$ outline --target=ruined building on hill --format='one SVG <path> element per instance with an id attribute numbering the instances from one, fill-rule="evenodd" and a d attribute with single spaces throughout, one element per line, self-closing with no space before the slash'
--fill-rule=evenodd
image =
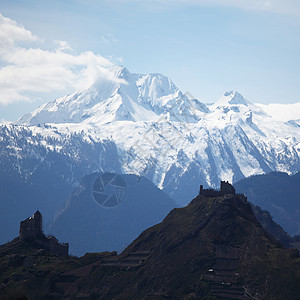
<path id="1" fill-rule="evenodd" d="M 23 241 L 31 241 L 37 244 L 43 248 L 48 250 L 59 256 L 64 256 L 64 257 L 68 256 L 68 252 L 69 246 L 67 243 L 59 243 L 56 237 L 52 236 L 46 237 L 43 232 L 42 227 L 42 216 L 40 212 L 36 211 L 33 216 L 28 218 L 20 223 L 19 239 Z"/>
<path id="2" fill-rule="evenodd" d="M 202 184 L 200 187 L 199 195 L 206 197 L 217 197 L 224 196 L 228 194 L 236 195 L 235 188 L 227 181 L 221 181 L 220 186 L 220 190 L 208 189 L 204 189 Z"/>

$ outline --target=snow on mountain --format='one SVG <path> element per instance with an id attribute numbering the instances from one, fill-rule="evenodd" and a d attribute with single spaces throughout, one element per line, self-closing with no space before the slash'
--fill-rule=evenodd
<path id="1" fill-rule="evenodd" d="M 25 115 L 18 120 L 17 124 L 35 125 L 45 123 L 83 123 L 100 125 L 116 121 L 156 121 L 163 116 L 166 120 L 176 121 L 186 119 L 196 122 L 202 113 L 208 111 L 205 105 L 196 100 L 194 105 L 197 105 L 197 115 L 192 110 L 187 96 L 183 95 L 170 79 L 160 74 L 132 74 L 125 67 L 115 66 L 110 70 L 114 74 L 114 78 L 103 79 L 95 83 L 87 90 L 82 90 L 43 105 L 31 113 Z M 170 116 L 170 109 L 176 106 L 176 110 Z"/>
<path id="2" fill-rule="evenodd" d="M 216 103 L 211 106 L 215 108 L 213 109 L 225 107 L 231 105 L 242 105 L 247 106 L 250 104 L 242 95 L 235 91 L 229 91 L 231 92 L 226 92 Z"/>
<path id="3" fill-rule="evenodd" d="M 273 118 L 278 121 L 287 122 L 291 120 L 299 120 L 300 118 L 300 103 L 286 104 L 274 103 L 270 103 L 272 104 L 255 104 L 258 106 L 262 109 Z"/>
<path id="4" fill-rule="evenodd" d="M 264 117 L 268 117 L 260 108 L 246 100 L 242 95 L 235 91 L 231 91 L 225 93 L 217 102 L 210 106 L 211 114 L 209 115 L 209 119 L 214 121 L 214 122 L 218 121 L 219 124 L 223 124 L 225 127 L 229 124 L 237 124 L 241 125 L 245 123 L 245 122 L 249 125 L 251 125 L 253 120 L 253 115 L 258 117 L 261 115 Z"/>
<path id="5" fill-rule="evenodd" d="M 52 126 L 19 126 L 6 124 L 0 126 L 0 228 L 5 228 L 0 235 L 0 244 L 4 243 L 18 235 L 20 219 L 24 219 L 34 211 L 39 210 L 43 213 L 45 229 L 57 210 L 61 208 L 84 174 L 88 174 L 94 171 L 99 171 L 99 166 L 106 170 L 112 170 L 119 173 L 122 171 L 115 145 L 110 141 L 94 141 L 89 133 L 89 128 L 86 132 L 74 133 L 67 130 L 63 132 Z"/>
<path id="6" fill-rule="evenodd" d="M 181 203 L 197 194 L 197 186 L 201 183 L 207 186 L 218 186 L 220 179 L 234 182 L 251 175 L 265 173 L 276 170 L 292 174 L 300 170 L 300 129 L 297 122 L 291 123 L 278 121 L 264 111 L 260 106 L 252 104 L 236 91 L 227 92 L 214 104 L 208 107 L 199 101 L 183 94 L 169 78 L 159 74 L 133 74 L 123 67 L 116 66 L 111 70 L 115 77 L 96 83 L 87 90 L 79 91 L 46 104 L 29 114 L 22 117 L 17 123 L 28 126 L 28 130 L 35 131 L 38 124 L 51 123 L 47 125 L 47 131 L 42 130 L 43 126 L 39 128 L 40 135 L 47 139 L 50 130 L 65 136 L 69 134 L 88 139 L 90 147 L 103 141 L 111 141 L 116 147 L 117 155 L 113 158 L 121 167 L 121 172 L 145 176 L 177 201 Z M 118 172 L 112 168 L 106 169 L 110 163 L 100 152 L 97 167 L 100 171 Z M 19 131 L 16 124 L 14 130 Z"/>

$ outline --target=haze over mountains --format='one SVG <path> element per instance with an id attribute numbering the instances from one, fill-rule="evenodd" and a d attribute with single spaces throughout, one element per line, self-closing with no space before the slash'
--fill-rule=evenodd
<path id="1" fill-rule="evenodd" d="M 246 194 L 250 202 L 261 207 L 270 212 L 275 221 L 281 225 L 291 235 L 300 235 L 300 173 L 290 176 L 284 173 L 272 172 L 267 174 L 254 176 L 241 180 L 234 185 L 238 192 Z"/>
<path id="2" fill-rule="evenodd" d="M 84 177 L 80 184 L 66 203 L 64 208 L 56 214 L 55 218 L 48 231 L 55 235 L 60 241 L 68 241 L 70 245 L 70 253 L 79 256 L 83 255 L 87 252 L 116 251 L 120 252 L 144 230 L 162 221 L 164 217 L 168 214 L 170 210 L 177 206 L 176 202 L 159 189 L 151 182 L 145 178 L 127 174 L 119 175 L 108 173 L 101 174 L 94 173 Z M 118 187 L 109 184 L 110 178 L 104 184 L 104 188 L 99 188 L 100 192 L 96 191 L 96 195 L 94 195 L 95 185 L 100 178 L 105 180 L 105 176 L 118 178 L 123 181 L 124 192 L 118 201 L 103 206 L 102 199 L 98 199 L 94 196 L 100 195 L 105 200 L 111 196 L 116 195 L 118 199 Z"/>
<path id="3" fill-rule="evenodd" d="M 91 146 L 95 143 L 109 140 L 116 145 L 117 153 L 116 159 L 120 164 L 123 173 L 143 174 L 176 200 L 181 201 L 182 191 L 178 190 L 178 186 L 183 186 L 190 191 L 189 197 L 195 196 L 195 183 L 203 182 L 211 186 L 217 186 L 220 179 L 235 182 L 245 177 L 277 170 L 289 173 L 295 173 L 300 169 L 299 154 L 300 129 L 296 122 L 281 122 L 272 118 L 259 107 L 249 102 L 237 92 L 227 92 L 214 104 L 209 107 L 197 100 L 185 95 L 165 76 L 158 74 L 133 74 L 123 67 L 116 66 L 112 70 L 115 76 L 94 84 L 87 90 L 79 91 L 44 105 L 33 112 L 22 117 L 17 123 L 29 126 L 28 131 L 37 132 L 46 139 L 53 134 L 59 139 L 64 135 L 78 134 L 84 140 L 88 139 Z M 47 145 L 45 141 L 40 147 L 56 147 L 54 143 Z M 11 125 L 12 131 L 20 131 L 20 127 Z M 103 169 L 100 162 L 92 171 Z M 42 127 L 44 123 L 51 123 L 45 131 Z"/>
<path id="4" fill-rule="evenodd" d="M 24 1 L 0 1 L 0 300 L 101 299 L 193 300 L 241 299 L 300 300 L 300 84 L 300 28 L 299 24 L 300 6 L 289 0 L 277 6 L 274 1 L 206 1 L 202 0 L 172 1 Z M 141 74 L 138 70 L 151 70 L 151 74 Z M 116 64 L 124 62 L 130 69 Z"/>
<path id="5" fill-rule="evenodd" d="M 198 194 L 199 184 L 216 187 L 221 179 L 235 182 L 251 175 L 267 173 L 271 171 L 280 171 L 293 174 L 300 170 L 300 128 L 297 120 L 279 121 L 269 115 L 258 106 L 251 103 L 236 91 L 226 92 L 215 104 L 209 106 L 181 92 L 169 78 L 159 74 L 134 74 L 124 67 L 116 66 L 110 70 L 114 75 L 92 85 L 89 89 L 79 91 L 46 104 L 19 119 L 15 124 L 1 125 L 0 156 L 1 175 L 6 183 L 2 188 L 3 207 L 9 202 L 10 209 L 16 217 L 16 221 L 42 206 L 46 222 L 50 222 L 56 210 L 62 206 L 66 199 L 65 195 L 60 197 L 58 191 L 65 186 L 68 194 L 77 186 L 83 176 L 96 171 L 143 175 L 181 205 Z M 50 195 L 42 188 L 32 197 L 22 193 L 10 201 L 14 192 L 12 183 L 16 182 L 17 177 L 24 187 L 39 181 L 40 186 L 57 189 L 56 196 L 49 200 Z M 22 207 L 24 202 L 28 203 L 26 213 Z M 22 216 L 18 215 L 17 211 L 22 212 Z"/>

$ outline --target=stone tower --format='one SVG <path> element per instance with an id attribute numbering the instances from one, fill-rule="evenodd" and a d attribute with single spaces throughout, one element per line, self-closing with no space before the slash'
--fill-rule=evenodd
<path id="1" fill-rule="evenodd" d="M 42 216 L 40 212 L 36 211 L 33 216 L 28 218 L 25 220 L 20 222 L 20 226 L 19 237 L 21 239 L 35 239 L 43 236 L 42 225 Z"/>
<path id="2" fill-rule="evenodd" d="M 25 240 L 33 242 L 41 247 L 50 251 L 59 256 L 68 257 L 68 251 L 69 245 L 66 243 L 59 243 L 57 239 L 53 236 L 45 236 L 42 229 L 42 217 L 41 213 L 37 210 L 32 217 L 30 217 L 25 220 L 20 222 L 20 227 L 19 236 L 20 240 L 24 241 Z"/>
<path id="3" fill-rule="evenodd" d="M 226 181 L 221 181 L 220 187 L 220 191 L 225 195 L 226 194 L 233 194 L 233 195 L 235 194 L 235 190 L 233 186 L 227 181 L 225 182 Z"/>
<path id="4" fill-rule="evenodd" d="M 38 209 L 34 214 L 33 217 L 34 218 L 35 228 L 36 236 L 41 236 L 43 235 L 42 224 L 42 215 L 39 211 Z"/>

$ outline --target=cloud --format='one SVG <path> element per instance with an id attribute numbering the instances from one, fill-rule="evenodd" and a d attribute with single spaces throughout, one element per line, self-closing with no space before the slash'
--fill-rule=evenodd
<path id="1" fill-rule="evenodd" d="M 15 42 L 24 41 L 36 41 L 38 38 L 34 35 L 28 30 L 27 30 L 22 26 L 17 24 L 15 21 L 5 17 L 0 13 L 0 33 L 1 47 L 2 49 L 6 49 L 14 46 Z"/>
<path id="2" fill-rule="evenodd" d="M 0 58 L 2 62 L 0 70 L 0 104 L 9 104 L 22 101 L 30 101 L 29 93 L 40 92 L 45 93 L 53 91 L 65 91 L 69 89 L 80 89 L 87 88 L 100 78 L 107 77 L 114 78 L 109 69 L 114 65 L 110 60 L 90 51 L 76 54 L 66 41 L 53 41 L 56 45 L 56 49 L 51 51 L 31 46 L 32 47 L 19 46 L 20 42 L 35 43 L 40 39 L 13 20 L 3 17 L 0 13 Z"/>
<path id="3" fill-rule="evenodd" d="M 100 39 L 103 43 L 107 45 L 111 45 L 113 43 L 119 42 L 118 41 L 112 34 L 108 34 L 106 35 L 101 35 Z"/>
<path id="4" fill-rule="evenodd" d="M 57 51 L 64 51 L 66 50 L 73 51 L 73 50 L 67 41 L 65 41 L 55 40 L 54 42 L 57 46 Z"/>

